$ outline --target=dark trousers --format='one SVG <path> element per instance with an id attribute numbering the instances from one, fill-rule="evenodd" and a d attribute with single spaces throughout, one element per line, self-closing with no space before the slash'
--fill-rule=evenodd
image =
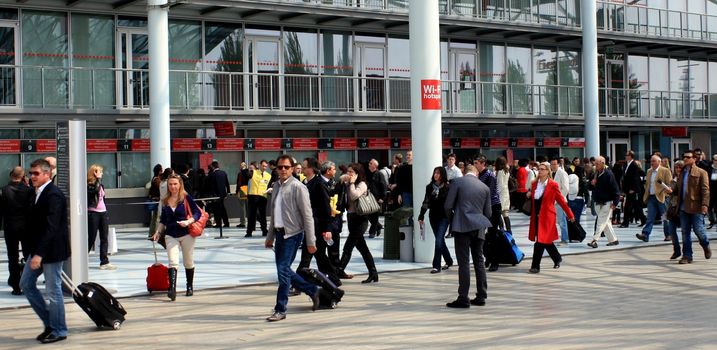
<path id="1" fill-rule="evenodd" d="M 488 229 L 488 234 L 486 235 L 486 239 L 493 240 L 498 239 L 500 230 L 503 226 L 502 213 L 501 215 L 502 209 L 501 204 L 494 204 L 491 206 L 492 214 L 490 219 L 492 227 Z M 492 266 L 493 265 L 498 266 L 498 261 L 490 262 Z"/>
<path id="2" fill-rule="evenodd" d="M 377 272 L 373 258 L 365 240 L 364 235 L 368 225 L 368 220 L 366 216 L 362 216 L 354 213 L 348 213 L 348 224 L 349 234 L 344 245 L 341 260 L 341 268 L 344 270 L 350 260 L 353 249 L 357 248 L 363 259 L 370 274 L 374 274 Z"/>
<path id="3" fill-rule="evenodd" d="M 256 228 L 257 216 L 257 211 L 262 234 L 266 234 L 268 232 L 266 218 L 266 210 L 267 200 L 265 197 L 256 195 L 248 195 L 248 218 L 247 233 L 251 234 Z"/>
<path id="4" fill-rule="evenodd" d="M 377 212 L 378 213 L 371 214 L 367 216 L 370 225 L 368 233 L 374 235 L 379 232 L 381 225 L 379 221 L 379 215 L 381 215 Z"/>
<path id="5" fill-rule="evenodd" d="M 332 264 L 327 252 L 328 245 L 322 236 L 322 234 L 319 230 L 315 230 L 316 234 L 316 246 L 317 250 L 316 253 L 312 254 L 308 252 L 306 241 L 305 238 L 302 246 L 301 259 L 296 271 L 298 274 L 301 269 L 310 267 L 312 257 L 316 258 L 318 270 L 325 274 L 333 281 L 340 281 L 337 273 L 336 266 Z"/>
<path id="6" fill-rule="evenodd" d="M 20 290 L 20 280 L 23 268 L 24 267 L 20 264 L 19 255 L 19 245 L 21 241 L 19 238 L 26 232 L 18 232 L 7 230 L 6 229 L 4 235 L 7 251 L 9 276 L 7 284 L 15 290 Z M 28 257 L 25 248 L 23 251 L 23 258 L 27 261 Z"/>
<path id="7" fill-rule="evenodd" d="M 343 222 L 342 215 L 338 215 L 334 217 L 334 224 L 332 230 L 332 238 L 334 242 L 333 246 L 328 246 L 327 249 L 328 257 L 331 263 L 334 267 L 339 269 L 343 269 L 341 265 L 340 258 L 340 235 L 342 231 L 343 227 Z"/>
<path id="8" fill-rule="evenodd" d="M 540 269 L 540 265 L 544 251 L 547 250 L 555 265 L 561 262 L 562 258 L 557 248 L 553 243 L 547 244 L 535 242 L 531 268 Z"/>
<path id="9" fill-rule="evenodd" d="M 220 198 L 214 202 L 213 211 L 214 216 L 216 225 L 224 224 L 224 226 L 229 226 L 229 221 L 228 214 L 226 210 L 225 203 L 226 196 Z"/>
<path id="10" fill-rule="evenodd" d="M 100 246 L 100 265 L 104 265 L 109 263 L 108 254 L 108 212 L 98 212 L 88 211 L 88 251 L 93 248 L 97 237 L 97 233 L 99 230 Z"/>
<path id="11" fill-rule="evenodd" d="M 458 264 L 459 285 L 458 290 L 458 299 L 467 303 L 469 300 L 468 294 L 470 289 L 470 260 L 472 255 L 476 278 L 477 291 L 476 295 L 479 300 L 483 300 L 487 298 L 487 284 L 486 273 L 484 263 L 483 251 L 484 239 L 479 238 L 479 231 L 472 231 L 470 232 L 453 232 L 455 243 L 455 251 Z"/>
<path id="12" fill-rule="evenodd" d="M 645 223 L 646 219 L 642 209 L 642 203 L 638 192 L 633 193 L 627 193 L 625 196 L 625 203 L 623 213 L 623 225 L 628 225 L 634 219 L 638 219 L 641 223 Z"/>

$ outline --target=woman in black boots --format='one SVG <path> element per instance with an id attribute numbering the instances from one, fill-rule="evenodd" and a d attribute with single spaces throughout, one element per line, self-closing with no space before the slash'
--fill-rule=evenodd
<path id="1" fill-rule="evenodd" d="M 368 270 L 370 276 L 361 283 L 378 282 L 378 273 L 371 253 L 365 241 L 364 234 L 368 227 L 368 216 L 363 216 L 356 213 L 356 209 L 358 198 L 366 194 L 368 188 L 365 179 L 365 174 L 362 165 L 358 163 L 354 163 L 349 165 L 345 175 L 342 175 L 341 179 L 345 188 L 344 192 L 348 198 L 347 218 L 349 233 L 343 248 L 343 254 L 341 258 L 341 269 L 343 272 L 351 258 L 352 252 L 355 246 L 361 254 Z"/>
<path id="2" fill-rule="evenodd" d="M 176 297 L 176 291 L 177 269 L 179 265 L 179 252 L 181 248 L 187 283 L 186 296 L 193 296 L 193 290 L 194 268 L 193 254 L 195 238 L 189 235 L 187 227 L 201 217 L 200 209 L 190 195 L 185 192 L 183 182 L 179 176 L 172 174 L 167 181 L 167 194 L 162 200 L 162 210 L 158 227 L 152 238 L 156 241 L 164 234 L 169 262 L 169 268 L 168 272 L 170 285 L 168 292 L 168 296 L 173 302 Z M 187 218 L 187 204 L 190 208 L 193 217 Z"/>

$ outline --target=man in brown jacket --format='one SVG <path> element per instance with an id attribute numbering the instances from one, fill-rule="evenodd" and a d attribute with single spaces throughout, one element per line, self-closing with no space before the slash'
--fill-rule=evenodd
<path id="1" fill-rule="evenodd" d="M 645 179 L 645 184 L 643 200 L 647 207 L 647 219 L 641 233 L 636 234 L 637 238 L 645 242 L 648 242 L 656 218 L 662 217 L 666 210 L 665 201 L 666 194 L 673 192 L 669 186 L 672 180 L 670 170 L 661 166 L 661 158 L 657 155 L 652 155 L 650 162 L 651 166 L 648 170 Z M 664 240 L 670 240 L 666 236 Z"/>
<path id="2" fill-rule="evenodd" d="M 704 218 L 707 213 L 709 204 L 709 187 L 708 176 L 706 172 L 695 165 L 696 159 L 692 151 L 687 151 L 683 153 L 684 166 L 680 178 L 677 179 L 677 196 L 672 196 L 677 198 L 680 211 L 680 219 L 683 241 L 683 247 L 682 258 L 678 263 L 683 264 L 692 263 L 693 259 L 692 255 L 691 230 L 694 230 L 703 249 L 706 259 L 710 259 L 712 254 L 704 225 Z"/>

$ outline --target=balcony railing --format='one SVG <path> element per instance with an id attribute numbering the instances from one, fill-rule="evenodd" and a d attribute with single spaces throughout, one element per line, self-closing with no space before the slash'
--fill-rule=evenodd
<path id="1" fill-rule="evenodd" d="M 410 79 L 396 78 L 288 74 L 264 74 L 229 72 L 171 70 L 170 75 L 170 105 L 173 110 L 191 113 L 254 112 L 264 111 L 289 112 L 328 112 L 356 114 L 379 113 L 400 115 L 410 113 Z M 105 111 L 114 110 L 142 110 L 149 108 L 149 85 L 148 70 L 16 66 L 0 66 L 0 112 L 17 108 L 85 110 Z M 582 118 L 582 86 L 520 84 L 495 82 L 444 80 L 442 84 L 442 108 L 446 117 L 501 117 L 512 116 L 542 118 Z M 717 119 L 717 93 L 677 92 L 602 88 L 600 92 L 600 115 L 607 118 L 674 119 Z"/>

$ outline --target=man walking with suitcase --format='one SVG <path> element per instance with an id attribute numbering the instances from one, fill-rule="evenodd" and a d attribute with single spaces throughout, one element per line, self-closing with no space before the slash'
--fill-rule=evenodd
<path id="1" fill-rule="evenodd" d="M 295 165 L 292 157 L 286 154 L 278 157 L 276 168 L 278 172 L 278 179 L 273 186 L 271 204 L 271 216 L 268 235 L 265 242 L 265 248 L 274 248 L 279 286 L 277 292 L 276 303 L 273 314 L 267 317 L 267 321 L 273 322 L 282 320 L 286 318 L 289 290 L 292 285 L 299 290 L 310 296 L 313 303 L 312 310 L 316 310 L 319 306 L 319 290 L 317 286 L 308 282 L 290 268 L 305 234 L 308 253 L 313 254 L 317 251 L 313 215 L 308 191 L 305 185 L 291 175 Z"/>
<path id="2" fill-rule="evenodd" d="M 39 159 L 31 163 L 31 177 L 36 195 L 30 213 L 30 217 L 36 220 L 30 220 L 26 247 L 30 261 L 25 266 L 21 279 L 20 284 L 32 308 L 42 321 L 45 327 L 44 331 L 35 338 L 42 343 L 52 343 L 66 339 L 68 330 L 66 325 L 61 276 L 63 263 L 70 257 L 66 196 L 51 182 L 52 174 L 50 164 L 45 160 Z M 45 274 L 45 281 L 48 303 L 46 303 L 41 292 L 37 289 L 37 280 L 41 274 Z"/>

